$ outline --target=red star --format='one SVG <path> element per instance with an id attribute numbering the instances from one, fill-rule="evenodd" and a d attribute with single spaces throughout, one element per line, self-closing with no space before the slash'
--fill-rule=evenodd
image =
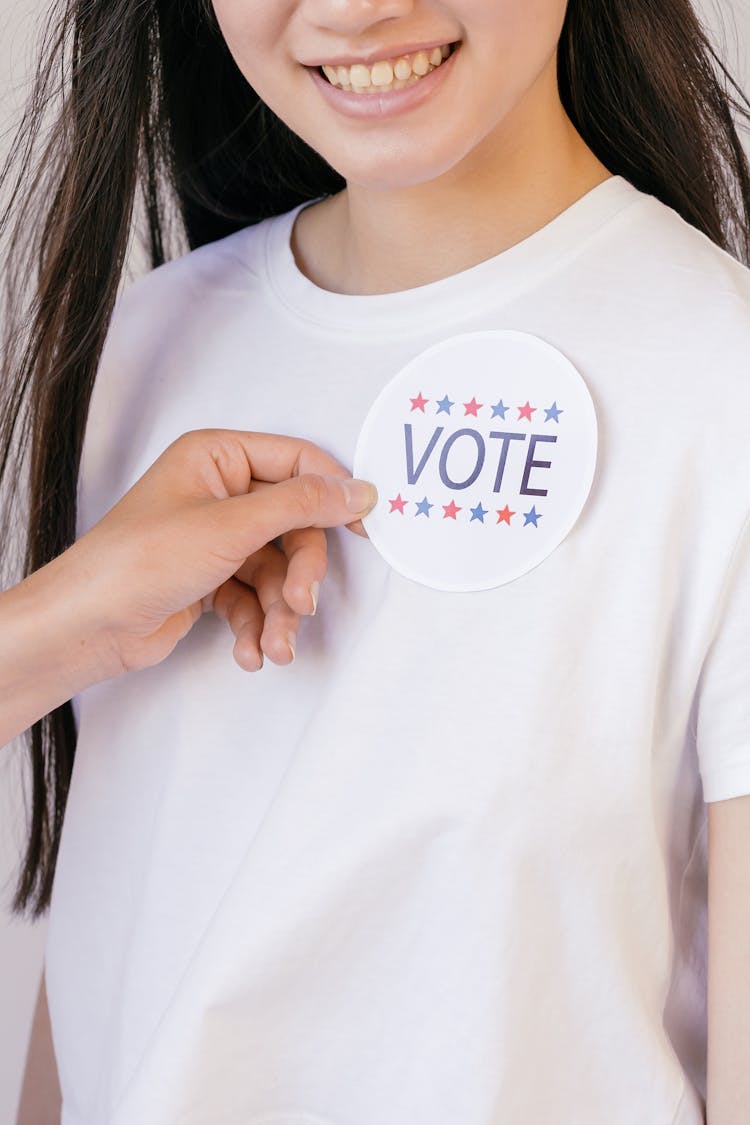
<path id="1" fill-rule="evenodd" d="M 389 514 L 398 511 L 403 515 L 404 513 L 404 507 L 409 502 L 401 497 L 399 492 L 397 498 L 388 500 L 391 506 Z"/>
<path id="2" fill-rule="evenodd" d="M 425 413 L 424 408 L 429 399 L 423 398 L 420 391 L 416 398 L 411 398 L 410 400 L 412 404 L 411 410 L 413 411 L 418 409 Z"/>
<path id="3" fill-rule="evenodd" d="M 510 526 L 510 520 L 512 516 L 516 514 L 515 512 L 510 510 L 507 504 L 503 510 L 497 510 L 498 518 L 497 524 L 504 522 Z"/>
<path id="4" fill-rule="evenodd" d="M 531 414 L 538 408 L 533 408 L 527 400 L 525 405 L 517 408 L 519 411 L 519 416 L 518 420 L 525 418 L 531 422 L 532 421 Z"/>
<path id="5" fill-rule="evenodd" d="M 474 396 L 471 401 L 463 404 L 465 408 L 465 416 L 468 415 L 478 416 L 478 410 L 482 408 L 483 404 L 477 403 L 477 402 Z"/>
<path id="6" fill-rule="evenodd" d="M 444 511 L 444 518 L 451 518 L 456 520 L 457 513 L 463 508 L 456 506 L 452 499 L 449 505 L 443 505 Z"/>

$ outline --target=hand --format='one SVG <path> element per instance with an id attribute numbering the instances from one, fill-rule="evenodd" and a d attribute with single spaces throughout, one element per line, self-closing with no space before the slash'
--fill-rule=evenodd
<path id="1" fill-rule="evenodd" d="M 377 495 L 373 485 L 353 481 L 342 466 L 312 443 L 286 436 L 225 430 L 196 430 L 182 436 L 167 449 L 120 501 L 67 552 L 68 576 L 84 596 L 84 615 L 93 625 L 97 650 L 108 675 L 155 664 L 164 658 L 204 611 L 212 610 L 227 621 L 235 634 L 234 657 L 241 667 L 252 671 L 262 666 L 264 653 L 279 665 L 293 661 L 300 616 L 313 613 L 326 568 L 326 527 L 345 524 L 365 536 L 359 517 L 372 507 Z M 348 508 L 343 480 L 353 500 Z"/>
<path id="2" fill-rule="evenodd" d="M 316 592 L 327 570 L 325 527 L 344 525 L 365 536 L 360 519 L 376 502 L 375 486 L 351 479 L 344 467 L 312 443 L 286 436 L 225 430 L 195 430 L 176 440 L 107 514 L 67 550 L 13 588 L 0 593 L 0 746 L 87 686 L 129 670 L 146 668 L 165 658 L 203 612 L 212 610 L 228 621 L 235 635 L 234 656 L 242 668 L 255 669 L 262 663 L 262 650 L 277 663 L 289 663 L 300 615 L 313 612 Z"/>

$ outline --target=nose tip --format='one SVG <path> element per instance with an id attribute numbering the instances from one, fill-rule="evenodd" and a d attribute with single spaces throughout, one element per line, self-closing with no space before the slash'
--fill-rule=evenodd
<path id="1" fill-rule="evenodd" d="M 306 12 L 308 19 L 319 27 L 335 32 L 340 35 L 360 36 L 378 24 L 395 19 L 402 19 L 413 11 L 414 5 L 413 0 L 309 0 Z"/>

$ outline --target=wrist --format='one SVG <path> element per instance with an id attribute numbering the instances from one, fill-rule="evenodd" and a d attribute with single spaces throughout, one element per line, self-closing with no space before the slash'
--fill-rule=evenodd
<path id="1" fill-rule="evenodd" d="M 80 566 L 77 554 L 73 547 L 16 586 L 0 594 L 0 698 L 3 702 L 0 729 L 0 744 L 29 727 L 35 721 L 86 688 L 117 673 L 117 667 L 109 668 L 92 600 L 92 580 Z"/>
<path id="2" fill-rule="evenodd" d="M 97 571 L 87 564 L 87 554 L 77 541 L 63 553 L 28 578 L 28 595 L 38 599 L 49 619 L 52 638 L 50 661 L 65 674 L 65 682 L 71 695 L 122 672 L 122 664 L 114 655 L 108 640 L 109 632 L 106 610 L 109 606 L 109 591 L 102 590 Z"/>

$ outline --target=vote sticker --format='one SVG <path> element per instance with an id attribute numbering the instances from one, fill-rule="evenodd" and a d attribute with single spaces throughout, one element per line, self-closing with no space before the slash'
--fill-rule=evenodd
<path id="1" fill-rule="evenodd" d="M 505 584 L 528 572 L 551 554 L 573 527 L 589 494 L 596 465 L 597 430 L 594 406 L 586 384 L 572 363 L 556 348 L 534 335 L 512 330 L 477 331 L 448 338 L 415 357 L 388 383 L 374 402 L 360 432 L 354 459 L 354 475 L 376 483 L 379 501 L 363 521 L 371 541 L 386 561 L 404 576 L 436 589 L 455 591 L 482 590 Z"/>

